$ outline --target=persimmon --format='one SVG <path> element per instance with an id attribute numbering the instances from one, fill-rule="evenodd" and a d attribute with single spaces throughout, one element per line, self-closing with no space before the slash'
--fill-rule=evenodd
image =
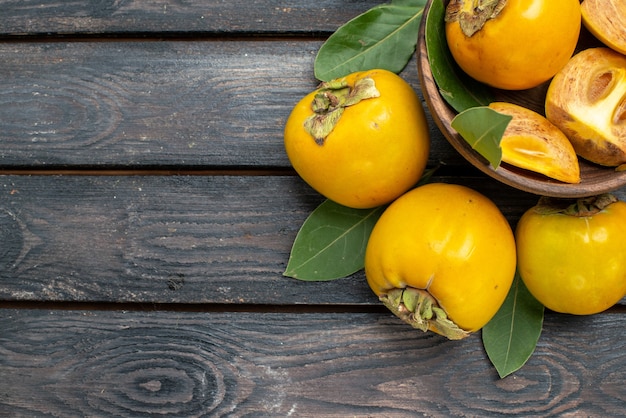
<path id="1" fill-rule="evenodd" d="M 588 315 L 604 311 L 619 301 L 626 293 L 626 207 L 626 203 L 612 195 L 608 194 L 571 201 L 542 198 L 537 205 L 525 212 L 519 221 L 516 230 L 516 239 L 519 273 L 530 292 L 547 308 L 562 313 Z"/>
<path id="2" fill-rule="evenodd" d="M 565 65 L 574 52 L 580 34 L 581 16 L 579 0 L 451 0 L 446 9 L 446 39 L 453 58 L 466 73 L 477 80 L 497 88 L 513 90 L 529 89 L 547 81 Z"/>
<path id="3" fill-rule="evenodd" d="M 626 3 L 622 0 L 586 0 L 581 3 L 582 22 L 585 26 L 593 35 L 607 46 L 622 54 L 626 54 Z"/>
<path id="4" fill-rule="evenodd" d="M 370 208 L 386 204 L 403 194 L 417 183 L 427 165 L 430 143 L 428 124 L 422 104 L 414 89 L 398 75 L 386 70 L 376 69 L 353 73 L 345 77 L 325 83 L 302 99 L 293 109 L 286 123 L 284 134 L 284 144 L 289 159 L 296 172 L 311 186 L 324 196 L 342 205 L 354 208 Z"/>
<path id="5" fill-rule="evenodd" d="M 500 142 L 500 146 L 502 150 L 502 161 L 520 168 L 539 173 L 551 178 L 568 183 L 580 183 L 580 169 L 575 150 L 565 134 L 539 113 L 512 103 L 500 102 L 493 102 L 488 106 L 500 113 L 512 116 Z"/>
<path id="6" fill-rule="evenodd" d="M 584 50 L 576 54 L 561 71 L 557 73 L 550 83 L 545 100 L 545 116 L 568 137 L 578 155 L 595 163 L 606 166 L 616 166 L 626 163 L 626 57 L 607 47 L 597 47 Z"/>
<path id="7" fill-rule="evenodd" d="M 507 220 L 491 200 L 473 189 L 460 185 L 440 183 L 430 183 L 411 190 L 393 202 L 383 213 L 375 225 L 368 241 L 365 257 L 365 273 L 370 288 L 393 313 L 417 329 L 436 332 L 451 339 L 461 339 L 483 327 L 495 314 L 502 304 L 512 284 L 516 267 L 516 251 L 513 233 Z"/>

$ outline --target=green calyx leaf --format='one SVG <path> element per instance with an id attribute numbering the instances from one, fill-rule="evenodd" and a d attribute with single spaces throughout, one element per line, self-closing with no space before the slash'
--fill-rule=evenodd
<path id="1" fill-rule="evenodd" d="M 337 29 L 326 41 L 319 50 L 314 63 L 314 71 L 317 79 L 326 81 L 347 75 L 354 72 L 378 68 L 384 69 L 397 73 L 401 72 L 413 54 L 415 50 L 420 22 L 426 0 L 394 0 L 387 4 L 377 6 L 354 18 Z"/>
<path id="2" fill-rule="evenodd" d="M 493 101 L 493 94 L 487 86 L 471 78 L 459 68 L 453 58 L 447 45 L 445 34 L 445 24 L 444 20 L 445 8 L 442 0 L 433 0 L 426 17 L 425 29 L 425 37 L 428 59 L 434 79 L 444 100 L 457 112 L 461 112 L 471 107 L 486 106 Z"/>
<path id="3" fill-rule="evenodd" d="M 486 159 L 495 168 L 499 167 L 502 157 L 502 150 L 500 146 L 500 142 L 508 124 L 512 120 L 511 116 L 502 114 L 486 106 L 481 106 L 468 109 L 460 113 L 452 120 L 451 125 L 465 140 L 471 147 Z"/>
<path id="4" fill-rule="evenodd" d="M 444 310 L 440 308 L 433 296 L 429 294 L 426 290 L 408 287 L 401 289 L 399 288 L 393 289 L 380 297 L 381 302 L 395 315 L 414 328 L 425 332 L 430 330 L 448 338 L 452 340 L 457 340 L 462 339 L 470 335 L 470 333 L 458 327 L 455 323 L 448 319 Z"/>
<path id="5" fill-rule="evenodd" d="M 543 215 L 561 214 L 570 216 L 581 217 L 590 217 L 604 210 L 619 200 L 616 196 L 611 193 L 604 193 L 604 194 L 574 199 L 562 199 L 544 196 L 540 198 L 537 204 L 533 209 L 536 213 Z"/>
<path id="6" fill-rule="evenodd" d="M 482 338 L 484 347 L 490 360 L 496 369 L 500 377 L 503 378 L 521 368 L 531 356 L 534 351 L 542 330 L 544 310 L 544 306 L 533 297 L 524 284 L 522 278 L 517 273 L 507 297 L 497 313 L 482 329 Z"/>
<path id="7" fill-rule="evenodd" d="M 462 71 L 454 60 L 447 45 L 445 34 L 445 8 L 443 0 L 433 0 L 426 17 L 425 36 L 428 58 L 433 77 L 443 98 L 458 114 L 452 121 L 452 126 L 472 148 L 485 158 L 496 169 L 501 162 L 502 154 L 500 142 L 511 117 L 497 112 L 487 107 L 490 103 L 494 101 L 493 94 L 489 87 L 475 80 Z"/>
<path id="8" fill-rule="evenodd" d="M 305 130 L 312 136 L 317 144 L 321 146 L 324 145 L 325 139 L 332 131 L 338 122 L 346 107 L 355 105 L 364 100 L 379 97 L 380 93 L 376 88 L 374 80 L 370 77 L 366 77 L 356 81 L 353 87 L 349 86 L 345 79 L 335 80 L 323 83 L 315 96 L 311 106 L 314 114 L 305 120 L 304 125 Z"/>
<path id="9" fill-rule="evenodd" d="M 338 204 L 330 200 L 326 200 L 311 213 L 300 229 L 293 244 L 290 257 L 284 275 L 293 278 L 306 281 L 327 281 L 348 276 L 363 268 L 366 246 L 372 229 L 385 208 L 381 207 L 370 209 L 353 209 Z"/>
<path id="10" fill-rule="evenodd" d="M 345 207 L 330 200 L 326 200 L 313 211 L 301 226 L 292 246 L 290 257 L 284 275 L 293 278 L 305 281 L 328 281 L 348 276 L 364 268 L 365 250 L 372 230 L 376 222 L 387 206 L 382 206 L 370 209 L 357 209 Z M 429 182 L 437 169 L 436 167 L 425 171 L 416 185 L 418 187 Z"/>

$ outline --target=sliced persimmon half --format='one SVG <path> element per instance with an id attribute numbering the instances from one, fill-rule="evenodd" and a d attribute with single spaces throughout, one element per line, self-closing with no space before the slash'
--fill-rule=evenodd
<path id="1" fill-rule="evenodd" d="M 488 106 L 498 112 L 512 117 L 505 131 L 500 143 L 503 162 L 520 168 L 542 174 L 548 177 L 567 183 L 580 183 L 580 167 L 574 148 L 563 132 L 540 114 L 524 107 L 512 103 L 502 102 L 493 102 Z"/>
<path id="2" fill-rule="evenodd" d="M 581 13 L 584 26 L 599 40 L 607 46 L 620 53 L 626 54 L 626 1 L 622 0 L 584 0 L 581 6 Z"/>
<path id="3" fill-rule="evenodd" d="M 569 139 L 579 156 L 594 163 L 610 167 L 615 167 L 626 163 L 626 57 L 608 47 L 587 48 L 576 54 L 568 63 L 551 81 L 546 95 L 545 106 L 546 118 L 561 130 Z"/>

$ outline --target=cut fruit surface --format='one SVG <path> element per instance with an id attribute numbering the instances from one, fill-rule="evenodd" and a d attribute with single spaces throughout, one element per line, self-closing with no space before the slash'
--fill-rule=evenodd
<path id="1" fill-rule="evenodd" d="M 623 54 L 626 54 L 626 2 L 623 0 L 585 0 L 581 5 L 581 13 L 584 26 L 597 38 L 607 46 Z"/>
<path id="2" fill-rule="evenodd" d="M 578 155 L 595 163 L 606 166 L 617 166 L 626 163 L 626 56 L 606 47 L 599 47 L 584 50 L 575 55 L 568 63 L 552 80 L 547 92 L 545 104 L 546 117 L 568 137 Z"/>
<path id="3" fill-rule="evenodd" d="M 573 147 L 569 140 L 559 129 L 538 113 L 518 105 L 502 102 L 494 102 L 488 106 L 499 113 L 513 116 L 505 131 L 500 144 L 502 151 L 502 161 L 513 166 L 539 173 L 551 178 L 568 183 L 580 183 L 580 170 L 577 157 Z"/>

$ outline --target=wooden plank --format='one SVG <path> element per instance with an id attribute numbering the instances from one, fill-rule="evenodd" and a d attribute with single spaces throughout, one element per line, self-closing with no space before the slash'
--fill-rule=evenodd
<path id="1" fill-rule="evenodd" d="M 0 256 L 0 300 L 17 300 L 131 302 L 176 303 L 378 304 L 360 273 L 348 279 L 324 283 L 307 283 L 282 277 L 296 232 L 308 215 L 324 199 L 295 176 L 1 176 L 0 181 L 0 222 L 3 246 Z M 432 180 L 462 183 L 484 193 L 495 201 L 513 224 L 524 211 L 536 202 L 537 197 L 511 189 L 483 176 L 462 178 L 437 176 Z"/>
<path id="2" fill-rule="evenodd" d="M 622 336 L 626 321 L 625 314 L 580 317 L 548 314 L 537 351 L 519 372 L 500 380 L 484 353 L 478 333 L 462 341 L 448 341 L 441 337 L 416 331 L 385 313 L 241 313 L 6 310 L 0 312 L 0 411 L 10 416 L 147 416 L 155 413 L 176 416 L 299 416 L 303 417 L 370 416 L 549 416 L 621 416 L 625 403 L 626 344 Z"/>
<path id="3" fill-rule="evenodd" d="M 69 2 L 54 0 L 35 1 L 31 0 L 2 0 L 0 4 L 3 16 L 0 22 L 0 36 L 43 34 L 47 35 L 72 34 L 90 35 L 95 34 L 141 35 L 156 33 L 160 36 L 171 34 L 183 34 L 188 32 L 229 34 L 262 33 L 329 33 L 350 19 L 381 3 L 374 0 L 346 1 L 321 0 L 313 2 L 305 0 L 284 0 L 278 1 L 256 0 L 209 1 L 195 0 L 180 2 L 156 0 L 141 0 L 96 2 L 83 0 Z"/>
<path id="4" fill-rule="evenodd" d="M 233 166 L 240 167 L 290 167 L 283 146 L 283 127 L 292 107 L 318 84 L 313 75 L 313 62 L 321 41 L 277 40 L 170 42 L 94 42 L 0 43 L 0 54 L 2 58 L 0 92 L 0 168 L 21 167 L 174 167 L 178 169 Z M 433 143 L 430 164 L 462 165 L 463 159 L 451 148 L 431 120 Z M 415 57 L 402 74 L 419 91 Z"/>

